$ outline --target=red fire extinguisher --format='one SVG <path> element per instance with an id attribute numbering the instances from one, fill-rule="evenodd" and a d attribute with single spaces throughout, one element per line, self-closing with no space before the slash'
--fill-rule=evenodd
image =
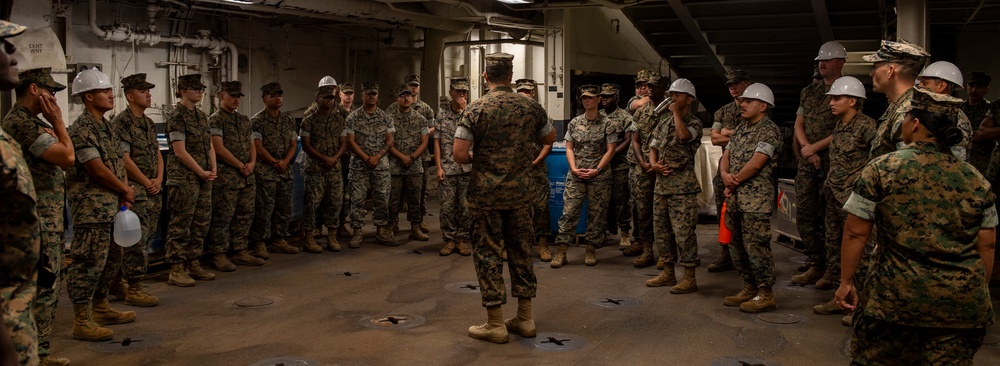
<path id="1" fill-rule="evenodd" d="M 725 223 L 725 218 L 727 210 L 727 206 L 724 201 L 722 208 L 719 218 L 719 228 L 718 241 L 722 244 L 727 244 L 731 243 L 732 232 L 728 228 Z"/>

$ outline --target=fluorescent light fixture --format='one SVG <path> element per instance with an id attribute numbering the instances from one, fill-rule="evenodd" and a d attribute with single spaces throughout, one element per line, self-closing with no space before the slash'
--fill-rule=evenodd
<path id="1" fill-rule="evenodd" d="M 233 3 L 245 5 L 250 5 L 254 4 L 254 1 L 250 0 L 225 0 L 223 1 Z"/>
<path id="2" fill-rule="evenodd" d="M 531 4 L 535 1 L 533 0 L 497 0 L 497 1 L 508 4 Z"/>

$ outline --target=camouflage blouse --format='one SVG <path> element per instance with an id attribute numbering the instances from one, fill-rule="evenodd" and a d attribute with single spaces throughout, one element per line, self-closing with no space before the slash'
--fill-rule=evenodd
<path id="1" fill-rule="evenodd" d="M 990 158 L 997 144 L 996 140 L 986 140 L 973 143 L 968 155 L 968 161 L 982 173 L 986 173 L 989 165 Z M 990 103 L 986 101 L 978 105 L 970 105 L 967 100 L 961 105 L 961 109 L 969 119 L 971 127 L 973 131 L 978 130 L 985 118 L 991 115 L 990 111 L 991 107 Z"/>
<path id="2" fill-rule="evenodd" d="M 288 151 L 290 144 L 296 143 L 297 137 L 295 120 L 285 113 L 281 113 L 273 117 L 265 109 L 252 116 L 251 121 L 252 137 L 256 140 L 261 140 L 264 148 L 275 159 L 283 159 Z M 292 170 L 288 169 L 283 173 L 279 173 L 276 168 L 267 164 L 260 164 L 254 169 L 257 179 L 267 181 L 292 180 Z"/>
<path id="3" fill-rule="evenodd" d="M 703 129 L 701 120 L 689 113 L 683 117 L 684 124 L 692 135 L 691 139 L 687 141 L 680 141 L 676 135 L 676 127 L 672 115 L 660 124 L 649 143 L 650 147 L 656 149 L 659 162 L 670 167 L 672 171 L 668 176 L 656 175 L 654 194 L 667 195 L 694 193 L 699 193 L 701 189 L 695 173 L 695 155 L 702 142 Z"/>
<path id="4" fill-rule="evenodd" d="M 126 182 L 126 173 L 124 161 L 124 147 L 119 136 L 119 129 L 112 127 L 107 119 L 96 120 L 90 113 L 82 113 L 68 130 L 76 151 L 76 163 L 67 173 L 68 191 L 68 200 L 74 225 L 112 223 L 118 211 L 120 195 L 101 185 L 87 171 L 83 164 L 95 159 L 100 159 L 119 181 Z"/>
<path id="5" fill-rule="evenodd" d="M 729 153 L 729 172 L 733 174 L 739 173 L 757 152 L 769 156 L 768 160 L 757 174 L 750 178 L 740 182 L 731 196 L 726 199 L 728 211 L 734 212 L 770 214 L 775 203 L 775 192 L 773 180 L 771 175 L 782 146 L 779 129 L 770 118 L 766 117 L 755 123 L 742 123 L 736 128 L 726 149 Z"/>
<path id="6" fill-rule="evenodd" d="M 455 112 L 449 107 L 441 109 L 438 113 L 434 138 L 439 142 L 441 151 L 440 156 L 441 165 L 446 175 L 457 175 L 471 172 L 472 164 L 459 164 L 454 161 L 453 152 L 455 133 L 457 129 L 457 122 L 461 115 L 461 112 Z"/>
<path id="7" fill-rule="evenodd" d="M 221 108 L 210 116 L 211 136 L 218 136 L 222 138 L 224 147 L 239 161 L 245 163 L 249 163 L 253 144 L 253 135 L 251 123 L 248 117 L 238 112 L 228 112 Z M 213 183 L 213 187 L 228 188 L 242 188 L 256 183 L 255 173 L 245 177 L 239 169 L 220 160 L 217 163 L 217 178 Z M 254 170 L 262 168 L 257 163 Z"/>
<path id="8" fill-rule="evenodd" d="M 166 129 L 169 143 L 183 140 L 186 151 L 203 170 L 211 170 L 211 165 L 209 155 L 211 148 L 210 124 L 207 115 L 199 109 L 191 109 L 178 102 L 172 114 L 168 117 Z M 199 177 L 180 162 L 176 155 L 171 155 L 167 165 L 168 186 L 173 182 L 194 181 L 200 181 Z"/>
<path id="9" fill-rule="evenodd" d="M 607 117 L 599 114 L 595 120 L 589 120 L 583 115 L 577 116 L 569 122 L 564 139 L 568 142 L 572 142 L 575 161 L 577 169 L 597 169 L 602 158 L 607 152 L 607 145 L 617 143 L 618 137 L 617 124 L 608 123 Z"/>
<path id="10" fill-rule="evenodd" d="M 368 113 L 362 108 L 351 113 L 347 119 L 345 131 L 345 135 L 354 135 L 355 142 L 367 156 L 372 156 L 385 148 L 386 136 L 390 133 L 395 133 L 395 128 L 392 119 L 384 112 L 376 108 L 374 113 Z M 369 170 L 366 164 L 357 156 L 352 156 L 350 169 L 360 169 Z M 379 161 L 374 170 L 390 170 L 388 152 Z"/>
<path id="11" fill-rule="evenodd" d="M 65 174 L 61 168 L 41 158 L 42 154 L 59 140 L 44 130 L 53 127 L 46 121 L 30 114 L 27 109 L 16 102 L 3 120 L 2 124 L 3 130 L 21 146 L 23 159 L 28 164 L 37 196 L 37 212 L 41 222 L 42 231 L 61 232 L 65 229 L 64 221 L 66 187 Z"/>
<path id="12" fill-rule="evenodd" d="M 830 166 L 824 186 L 830 188 L 838 202 L 842 205 L 847 199 L 861 170 L 868 161 L 868 157 L 875 134 L 876 126 L 876 121 L 860 112 L 847 124 L 838 123 L 833 133 L 833 137 L 829 149 Z"/>
<path id="13" fill-rule="evenodd" d="M 143 175 L 150 179 L 156 178 L 158 174 L 158 157 L 160 156 L 159 143 L 157 139 L 157 132 L 152 120 L 146 116 L 136 117 L 127 109 L 115 116 L 111 124 L 119 128 L 119 135 L 124 143 L 123 147 Z M 130 179 L 130 186 L 134 189 L 136 201 L 148 200 L 145 189 L 136 181 Z"/>
<path id="14" fill-rule="evenodd" d="M 300 136 L 304 138 L 309 136 L 312 147 L 317 150 L 320 154 L 331 157 L 334 156 L 341 147 L 341 138 L 347 135 L 345 133 L 346 122 L 339 111 L 332 109 L 329 113 L 323 114 L 315 113 L 304 119 L 300 128 Z M 340 171 L 340 168 L 336 167 L 329 169 L 325 168 L 324 163 L 310 156 L 306 162 L 305 172 L 310 173 L 320 173 L 330 171 Z"/>
<path id="15" fill-rule="evenodd" d="M 409 112 L 405 113 L 399 110 L 389 113 L 389 115 L 395 128 L 394 141 L 394 147 L 403 154 L 412 155 L 421 144 L 421 138 L 429 133 L 426 119 L 418 112 L 411 108 Z M 423 173 L 424 168 L 419 155 L 416 162 L 407 167 L 403 165 L 401 160 L 392 155 L 390 158 L 390 167 L 391 174 L 397 175 L 410 174 L 418 174 Z"/>
<path id="16" fill-rule="evenodd" d="M 605 116 L 606 116 L 610 130 L 618 131 L 617 136 L 617 141 L 624 141 L 625 138 L 626 128 L 633 124 L 633 118 L 631 114 L 620 108 L 617 108 L 609 114 L 602 109 L 600 113 Z M 630 163 L 634 165 L 634 161 L 630 161 L 628 158 L 628 153 L 629 149 L 627 149 L 615 154 L 611 162 L 611 167 L 614 169 L 627 169 Z"/>

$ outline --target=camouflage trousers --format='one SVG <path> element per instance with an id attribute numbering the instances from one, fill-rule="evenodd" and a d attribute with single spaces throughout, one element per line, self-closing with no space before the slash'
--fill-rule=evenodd
<path id="1" fill-rule="evenodd" d="M 823 178 L 817 176 L 816 171 L 809 162 L 805 164 L 800 163 L 795 178 L 796 212 L 796 225 L 804 246 L 803 252 L 808 258 L 811 263 L 821 269 L 826 268 L 827 264 L 825 256 L 825 244 L 824 215 L 820 214 L 824 212 L 825 203 L 822 192 Z"/>
<path id="2" fill-rule="evenodd" d="M 502 252 L 506 251 L 509 265 L 512 296 L 519 298 L 532 298 L 536 296 L 537 282 L 533 269 L 531 254 L 531 246 L 533 239 L 530 228 L 532 224 L 532 210 L 529 206 L 510 210 L 490 210 L 478 209 L 470 210 L 473 224 L 472 233 L 473 259 L 479 280 L 483 307 L 503 305 L 507 302 L 506 287 L 503 277 L 503 265 Z"/>
<path id="3" fill-rule="evenodd" d="M 607 212 L 607 231 L 613 233 L 628 233 L 631 229 L 631 218 L 632 214 L 631 207 L 632 196 L 631 183 L 630 168 L 628 164 L 622 163 L 610 171 L 612 183 L 611 184 L 612 189 Z"/>
<path id="4" fill-rule="evenodd" d="M 212 218 L 205 250 L 211 254 L 223 254 L 230 251 L 239 252 L 248 248 L 248 238 L 255 211 L 256 189 L 256 184 L 248 184 L 243 187 L 224 187 L 220 185 L 214 185 L 212 196 Z"/>
<path id="5" fill-rule="evenodd" d="M 341 209 L 339 215 L 340 224 L 349 226 L 350 222 L 351 192 L 350 180 L 349 179 L 350 169 L 346 168 L 350 165 L 350 153 L 345 153 L 341 158 L 341 172 L 343 193 Z"/>
<path id="6" fill-rule="evenodd" d="M 609 173 L 601 174 L 589 180 L 582 180 L 573 176 L 571 171 L 567 175 L 563 197 L 563 212 L 558 222 L 559 230 L 555 240 L 559 244 L 570 244 L 574 242 L 574 238 L 583 206 L 584 200 L 587 200 L 587 225 L 585 234 L 586 244 L 598 247 L 603 246 L 604 241 L 606 213 L 611 194 L 611 186 L 612 180 Z"/>
<path id="7" fill-rule="evenodd" d="M 35 365 L 39 363 L 37 331 L 32 309 L 32 304 L 35 299 L 37 289 L 34 281 L 29 281 L 12 286 L 0 288 L 1 299 L 0 308 L 3 312 L 4 325 L 11 339 L 20 365 Z"/>
<path id="8" fill-rule="evenodd" d="M 113 223 L 102 223 L 100 224 L 83 224 L 74 226 L 74 234 L 70 254 L 71 263 L 66 267 L 66 280 L 70 299 L 73 304 L 89 304 L 95 299 L 103 299 L 107 297 L 111 282 L 119 271 L 122 263 L 122 252 L 119 246 L 113 242 Z"/>
<path id="9" fill-rule="evenodd" d="M 63 255 L 65 247 L 64 231 L 41 231 L 40 258 L 37 282 L 37 291 L 31 311 L 34 318 L 38 337 L 38 353 L 40 358 L 49 354 L 48 350 L 50 345 L 48 337 L 50 335 L 60 293 L 63 274 L 62 269 Z"/>
<path id="10" fill-rule="evenodd" d="M 272 181 L 256 179 L 255 214 L 248 239 L 253 243 L 264 242 L 276 238 L 284 238 L 289 236 L 289 223 L 292 217 L 292 194 L 293 184 L 292 180 L 284 180 Z"/>
<path id="11" fill-rule="evenodd" d="M 133 206 L 133 210 L 140 219 L 142 234 L 140 241 L 136 244 L 130 247 L 122 248 L 123 252 L 122 277 L 126 279 L 129 283 L 137 283 L 142 275 L 146 273 L 148 250 L 158 229 L 159 220 L 162 204 L 162 195 L 156 195 L 154 196 L 147 196 L 151 199 L 136 202 Z"/>
<path id="12" fill-rule="evenodd" d="M 351 228 L 358 229 L 364 225 L 366 213 L 364 207 L 365 200 L 370 191 L 372 197 L 373 222 L 377 226 L 386 226 L 389 221 L 389 200 L 391 184 L 391 176 L 388 170 L 351 169 L 349 177 L 351 196 Z"/>
<path id="13" fill-rule="evenodd" d="M 631 176 L 633 180 L 631 186 L 633 190 L 633 213 L 634 211 L 633 223 L 636 241 L 640 243 L 654 243 L 653 209 L 655 177 L 642 171 L 637 165 L 632 170 Z"/>
<path id="14" fill-rule="evenodd" d="M 324 225 L 333 232 L 338 226 L 343 194 L 343 187 L 340 170 L 331 170 L 321 173 L 306 172 L 304 187 L 304 195 L 302 219 L 302 228 L 306 234 L 311 233 L 317 226 Z"/>
<path id="15" fill-rule="evenodd" d="M 726 200 L 725 195 L 725 186 L 722 181 L 721 176 L 721 170 L 717 170 L 716 174 L 712 181 L 713 185 L 713 195 L 715 200 L 717 217 L 722 217 L 722 207 Z M 720 161 L 720 167 L 721 165 L 721 159 Z"/>
<path id="16" fill-rule="evenodd" d="M 168 208 L 171 214 L 166 237 L 166 262 L 173 264 L 197 259 L 202 255 L 204 248 L 204 243 L 210 224 L 212 213 L 212 182 L 208 181 L 186 181 L 176 182 L 169 185 L 168 200 Z"/>
<path id="17" fill-rule="evenodd" d="M 735 266 L 742 280 L 747 283 L 754 284 L 760 287 L 771 287 L 775 284 L 774 263 L 770 246 L 771 237 L 770 224 L 770 214 L 756 213 L 726 212 L 726 224 L 732 233 L 732 240 L 728 246 Z"/>
<path id="18" fill-rule="evenodd" d="M 391 186 L 389 208 L 389 221 L 394 223 L 398 222 L 398 218 L 402 203 L 405 201 L 407 208 L 407 212 L 406 219 L 412 223 L 418 223 L 423 221 L 423 213 L 421 207 L 422 188 L 424 184 L 424 173 L 419 174 L 391 175 Z"/>
<path id="19" fill-rule="evenodd" d="M 471 221 L 469 215 L 467 193 L 471 173 L 445 176 L 445 179 L 439 183 L 438 188 L 441 204 L 441 212 L 440 223 L 443 241 L 448 242 L 471 241 Z"/>
<path id="20" fill-rule="evenodd" d="M 698 219 L 698 211 L 697 194 L 665 195 L 656 194 L 654 200 L 654 239 L 659 252 L 664 256 L 666 263 L 672 264 L 678 263 L 685 267 L 696 267 L 699 261 L 697 237 L 695 232 Z"/>
<path id="21" fill-rule="evenodd" d="M 980 349 L 986 333 L 986 328 L 959 329 L 949 328 L 933 328 L 902 325 L 883 321 L 858 312 L 854 318 L 852 342 L 854 346 L 851 365 L 973 365 L 974 354 Z"/>
<path id="22" fill-rule="evenodd" d="M 536 176 L 532 178 L 533 184 L 531 198 L 531 205 L 533 212 L 533 221 L 534 233 L 536 237 L 550 237 L 552 234 L 551 229 L 549 201 L 550 199 L 550 185 L 548 177 L 544 172 L 539 172 Z"/>
<path id="23" fill-rule="evenodd" d="M 825 252 L 826 274 L 831 277 L 839 280 L 841 272 L 841 247 L 844 228 L 847 217 L 847 213 L 841 209 L 842 205 L 834 196 L 833 192 L 828 188 L 824 188 L 825 208 L 824 218 L 825 238 Z"/>

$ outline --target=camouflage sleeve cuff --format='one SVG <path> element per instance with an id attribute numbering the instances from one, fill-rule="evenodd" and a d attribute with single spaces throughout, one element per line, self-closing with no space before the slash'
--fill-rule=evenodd
<path id="1" fill-rule="evenodd" d="M 355 133 L 356 132 L 352 129 L 348 127 L 344 129 L 342 135 L 345 136 L 350 135 L 354 135 Z"/>
<path id="2" fill-rule="evenodd" d="M 772 145 L 766 142 L 758 142 L 755 151 L 766 155 L 773 158 L 774 157 L 775 149 Z"/>
<path id="3" fill-rule="evenodd" d="M 630 124 L 625 128 L 625 132 L 636 132 L 637 130 L 635 123 Z"/>
<path id="4" fill-rule="evenodd" d="M 178 132 L 174 131 L 176 132 L 170 132 L 168 136 L 169 138 L 169 142 L 180 141 L 184 141 L 186 137 L 185 133 L 183 132 Z"/>
<path id="5" fill-rule="evenodd" d="M 122 141 L 120 143 L 120 148 L 122 153 L 130 153 L 131 151 L 131 146 L 128 142 Z"/>
<path id="6" fill-rule="evenodd" d="M 441 137 L 441 133 L 439 129 L 436 129 L 433 135 L 434 139 L 440 139 Z"/>
<path id="7" fill-rule="evenodd" d="M 394 127 L 390 127 L 385 131 L 388 133 L 395 133 L 396 131 Z"/>
<path id="8" fill-rule="evenodd" d="M 692 126 L 688 126 L 690 127 L 687 127 L 688 131 L 691 133 L 691 137 L 688 141 L 694 140 L 697 137 L 698 133 L 698 129 Z"/>
<path id="9" fill-rule="evenodd" d="M 564 138 L 564 141 L 573 141 L 573 139 L 570 131 L 566 131 L 563 138 Z"/>
<path id="10" fill-rule="evenodd" d="M 798 116 L 803 116 L 805 115 L 804 108 L 801 106 L 800 105 L 797 109 L 795 114 Z"/>
<path id="11" fill-rule="evenodd" d="M 649 143 L 648 146 L 651 148 L 657 148 L 658 150 L 658 146 L 657 146 L 659 141 L 655 138 L 652 138 Z"/>
<path id="12" fill-rule="evenodd" d="M 258 132 L 252 132 L 251 135 L 251 139 L 256 140 L 262 140 L 262 135 Z"/>
<path id="13" fill-rule="evenodd" d="M 980 228 L 994 228 L 998 226 L 998 216 L 995 203 L 994 205 L 992 205 L 984 211 L 983 219 L 980 225 Z"/>
<path id="14" fill-rule="evenodd" d="M 554 131 L 554 127 L 550 120 L 542 129 L 538 131 L 538 138 L 544 138 Z"/>
<path id="15" fill-rule="evenodd" d="M 608 144 L 617 143 L 619 140 L 617 135 L 608 135 L 606 138 L 606 143 Z"/>
<path id="16" fill-rule="evenodd" d="M 723 124 L 720 122 L 716 122 L 711 126 L 711 130 L 720 131 L 723 129 Z"/>
<path id="17" fill-rule="evenodd" d="M 467 127 L 463 126 L 459 126 L 456 128 L 455 137 L 456 139 L 460 139 L 469 141 L 473 141 L 474 137 L 470 130 Z"/>
<path id="18" fill-rule="evenodd" d="M 86 147 L 88 148 L 83 148 L 76 151 L 76 161 L 82 164 L 101 157 L 99 151 L 94 147 Z"/>
<path id="19" fill-rule="evenodd" d="M 960 146 L 952 146 L 950 149 L 954 156 L 960 160 L 961 161 L 967 161 L 967 157 L 966 150 L 964 147 Z"/>
<path id="20" fill-rule="evenodd" d="M 868 221 L 874 221 L 875 217 L 876 203 L 853 192 L 852 192 L 850 196 L 843 207 L 843 210 L 848 213 Z M 995 210 L 994 215 L 995 217 Z"/>
<path id="21" fill-rule="evenodd" d="M 223 134 L 223 130 L 219 128 L 211 128 L 210 131 L 211 136 L 224 136 Z"/>
<path id="22" fill-rule="evenodd" d="M 29 151 L 36 157 L 40 157 L 44 152 L 58 141 L 55 137 L 47 133 L 41 133 L 34 141 L 29 148 Z"/>
<path id="23" fill-rule="evenodd" d="M 305 130 L 302 130 L 299 134 L 300 137 L 310 137 L 310 135 L 309 131 Z"/>
<path id="24" fill-rule="evenodd" d="M 298 134 L 295 132 L 297 131 L 291 131 L 290 130 L 289 135 L 290 140 L 295 141 L 298 139 Z"/>
<path id="25" fill-rule="evenodd" d="M 427 127 L 423 127 L 420 132 L 421 135 L 425 135 L 429 134 L 429 128 Z"/>

